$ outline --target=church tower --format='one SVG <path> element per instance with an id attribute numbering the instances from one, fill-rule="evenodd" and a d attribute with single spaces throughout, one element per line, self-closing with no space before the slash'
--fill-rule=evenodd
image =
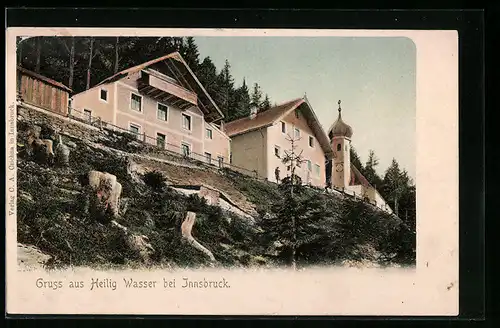
<path id="1" fill-rule="evenodd" d="M 353 129 L 342 120 L 341 112 L 342 110 L 340 106 L 341 102 L 339 99 L 338 117 L 329 130 L 328 134 L 333 152 L 333 156 L 330 177 L 331 186 L 340 189 L 348 187 L 350 182 L 351 174 L 350 151 L 351 138 L 353 134 Z"/>

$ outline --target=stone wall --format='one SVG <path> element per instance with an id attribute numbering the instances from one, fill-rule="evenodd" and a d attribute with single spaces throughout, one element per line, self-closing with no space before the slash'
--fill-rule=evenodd
<path id="1" fill-rule="evenodd" d="M 98 143 L 107 139 L 115 132 L 109 128 L 100 129 L 94 126 L 57 114 L 45 110 L 28 104 L 20 103 L 17 107 L 17 117 L 18 121 L 39 125 L 47 124 L 56 128 L 64 128 L 64 134 L 83 140 Z M 200 161 L 190 158 L 186 158 L 179 154 L 160 149 L 153 145 L 137 141 L 137 150 L 133 153 L 171 162 L 191 167 L 198 167 L 218 171 L 217 167 L 207 165 Z"/>
<path id="2" fill-rule="evenodd" d="M 24 122 L 39 125 L 49 125 L 55 128 L 55 129 L 60 128 L 64 129 L 65 134 L 70 134 L 79 139 L 83 139 L 91 141 L 97 141 L 102 132 L 98 128 L 76 121 L 64 116 L 49 112 L 43 109 L 33 108 L 34 107 L 26 104 L 19 104 L 17 107 L 17 120 L 20 122 Z"/>

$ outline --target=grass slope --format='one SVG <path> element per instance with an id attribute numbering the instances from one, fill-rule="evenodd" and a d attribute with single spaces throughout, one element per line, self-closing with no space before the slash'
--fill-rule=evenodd
<path id="1" fill-rule="evenodd" d="M 158 188 L 133 179 L 127 172 L 127 156 L 144 151 L 134 145 L 134 141 L 123 135 L 89 134 L 82 133 L 82 128 L 39 113 L 32 113 L 28 118 L 25 114 L 18 122 L 18 242 L 35 246 L 53 257 L 53 264 L 60 266 L 134 265 L 140 262 L 140 256 L 128 247 L 121 232 L 110 224 L 99 222 L 85 214 L 82 207 L 83 192 L 76 177 L 92 169 L 115 174 L 123 187 L 122 197 L 129 199 L 128 210 L 118 222 L 134 232 L 148 236 L 155 251 L 152 257 L 153 265 L 166 265 L 182 267 L 195 267 L 207 265 L 207 259 L 198 251 L 188 246 L 181 240 L 180 226 L 187 210 L 198 214 L 192 236 L 212 251 L 219 264 L 226 267 L 258 265 L 274 266 L 286 264 L 290 248 L 284 246 L 272 218 L 279 217 L 284 194 L 276 184 L 259 181 L 232 171 L 182 167 L 178 165 L 148 160 L 155 170 L 162 172 L 171 183 L 186 179 L 210 184 L 229 195 L 239 207 L 248 210 L 255 209 L 256 224 L 252 224 L 246 219 L 215 206 L 211 206 L 195 195 L 185 196 L 166 186 Z M 415 253 L 408 255 L 408 244 L 402 241 L 411 238 L 400 220 L 363 203 L 308 188 L 302 195 L 302 202 L 316 205 L 304 210 L 303 217 L 310 221 L 300 232 L 301 243 L 297 253 L 300 265 L 319 264 L 337 264 L 347 260 L 367 260 L 388 263 L 412 264 Z M 74 137 L 63 137 L 67 144 L 70 140 L 76 147 L 72 149 L 69 168 L 51 167 L 35 163 L 25 156 L 23 150 L 24 136 L 31 123 L 55 128 L 64 124 L 64 133 Z M 92 141 L 129 153 L 124 154 L 93 146 Z"/>

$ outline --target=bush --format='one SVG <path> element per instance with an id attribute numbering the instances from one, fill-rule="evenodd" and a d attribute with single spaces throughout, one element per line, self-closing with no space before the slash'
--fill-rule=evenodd
<path id="1" fill-rule="evenodd" d="M 166 179 L 162 173 L 155 170 L 155 171 L 148 172 L 143 176 L 143 180 L 147 186 L 151 187 L 153 190 L 158 191 L 162 190 L 165 184 Z"/>

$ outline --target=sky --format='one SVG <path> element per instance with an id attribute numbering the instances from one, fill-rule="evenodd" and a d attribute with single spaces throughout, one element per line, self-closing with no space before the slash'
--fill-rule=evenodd
<path id="1" fill-rule="evenodd" d="M 225 60 L 229 61 L 236 86 L 241 85 L 244 77 L 250 89 L 256 81 L 269 96 L 272 103 L 280 103 L 306 95 L 326 133 L 338 115 L 338 100 L 341 100 L 343 120 L 353 128 L 352 144 L 357 151 L 363 164 L 367 159 L 369 151 L 373 149 L 379 161 L 377 171 L 382 177 L 393 158 L 414 178 L 416 154 L 415 144 L 416 82 L 416 47 L 410 39 L 402 37 L 204 37 L 194 37 L 202 59 L 209 55 L 219 71 L 223 67 Z"/>

